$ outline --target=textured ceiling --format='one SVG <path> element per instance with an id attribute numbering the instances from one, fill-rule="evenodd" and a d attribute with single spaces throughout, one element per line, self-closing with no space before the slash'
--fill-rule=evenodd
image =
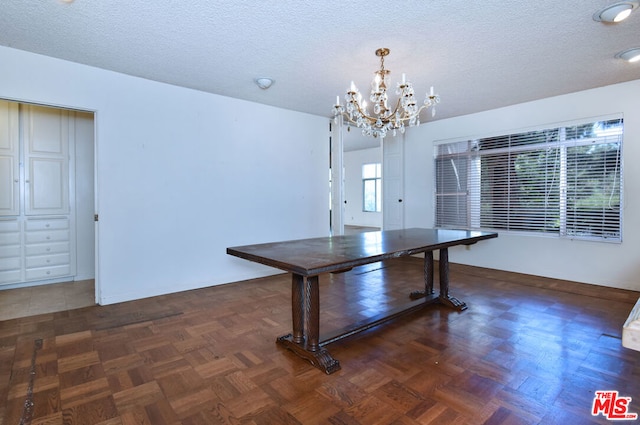
<path id="1" fill-rule="evenodd" d="M 385 63 L 394 84 L 405 72 L 421 98 L 432 84 L 442 98 L 435 120 L 640 78 L 640 63 L 629 64 L 613 57 L 618 51 L 640 46 L 640 10 L 616 26 L 593 21 L 592 14 L 611 2 L 604 0 L 468 1 L 454 0 L 404 1 L 282 0 L 277 2 L 201 0 L 79 0 L 69 3 L 58 0 L 1 0 L 0 5 L 0 45 L 28 51 L 158 81 L 327 117 L 338 94 L 342 97 L 352 79 L 364 93 L 380 63 L 374 53 L 381 46 L 392 50 Z M 275 84 L 268 90 L 259 89 L 252 80 L 261 76 L 273 77 Z"/>

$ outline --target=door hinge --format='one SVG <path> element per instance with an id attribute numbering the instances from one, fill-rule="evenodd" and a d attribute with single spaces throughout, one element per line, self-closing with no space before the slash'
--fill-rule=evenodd
<path id="1" fill-rule="evenodd" d="M 98 222 L 99 220 L 99 216 L 98 214 L 94 214 L 94 222 Z"/>

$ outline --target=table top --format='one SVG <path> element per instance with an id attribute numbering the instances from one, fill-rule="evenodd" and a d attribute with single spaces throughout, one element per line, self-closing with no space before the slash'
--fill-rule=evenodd
<path id="1" fill-rule="evenodd" d="M 460 245 L 470 245 L 482 240 L 498 237 L 498 233 L 461 230 L 412 228 L 397 230 L 369 232 L 355 234 L 267 243 L 227 248 L 227 254 L 295 273 L 304 276 L 312 276 L 324 273 L 337 271 L 352 267 L 393 258 Z"/>

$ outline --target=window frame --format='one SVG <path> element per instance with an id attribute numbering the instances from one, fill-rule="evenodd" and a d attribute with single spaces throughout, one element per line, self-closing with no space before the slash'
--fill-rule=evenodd
<path id="1" fill-rule="evenodd" d="M 542 236 L 615 243 L 621 243 L 623 238 L 623 215 L 624 118 L 621 114 L 500 133 L 490 136 L 434 141 L 434 227 L 492 230 L 503 233 Z M 558 178 L 554 201 L 559 205 L 547 204 L 540 210 L 530 207 L 534 211 L 550 212 L 555 225 L 547 230 L 546 225 L 518 217 L 517 213 L 530 211 L 521 207 L 524 197 L 515 188 L 534 186 L 539 176 L 523 180 L 526 185 L 522 186 L 519 178 L 514 185 L 513 178 L 517 154 L 534 155 L 552 151 L 557 150 L 558 158 L 547 163 L 555 167 L 553 178 Z M 586 198 L 580 198 L 579 190 L 589 184 L 577 185 L 581 180 L 566 181 L 568 173 L 573 173 L 576 178 L 582 166 L 589 163 L 591 155 L 580 154 L 586 145 L 593 148 L 589 151 L 603 152 L 596 179 L 609 183 L 615 208 L 607 209 L 603 204 L 594 209 L 601 216 L 602 228 L 594 229 L 583 224 L 593 218 L 589 207 L 574 207 Z M 483 197 L 483 187 L 489 187 L 492 194 L 497 186 L 507 192 L 505 205 L 496 205 L 494 197 Z M 597 135 L 595 125 L 601 123 L 613 123 L 618 120 L 619 134 Z M 482 167 L 491 162 L 491 155 L 505 155 L 508 159 L 496 162 L 498 170 L 484 177 Z M 564 137 L 565 129 L 584 128 L 594 124 L 594 130 L 588 135 L 576 132 L 575 137 Z M 557 132 L 556 137 L 548 143 L 536 141 L 538 134 Z M 539 179 L 544 184 L 545 195 L 552 174 Z M 494 217 L 496 208 L 507 217 L 502 221 Z M 573 199 L 574 213 L 567 209 L 569 199 Z M 568 164 L 567 153 L 574 150 L 569 158 L 577 161 Z M 499 145 L 502 139 L 509 141 L 507 146 Z M 510 224 L 511 217 L 516 217 L 516 225 Z M 616 168 L 606 168 L 613 162 Z M 498 176 L 498 180 L 491 180 L 494 174 Z M 485 213 L 488 204 L 491 213 Z M 487 148 L 494 140 L 499 141 Z M 524 229 L 517 229 L 519 223 Z M 617 155 L 611 158 L 610 153 Z"/>
<path id="2" fill-rule="evenodd" d="M 377 162 L 373 163 L 366 163 L 362 164 L 362 211 L 366 213 L 377 213 L 382 212 L 382 164 Z M 367 183 L 369 183 L 373 181 L 375 210 L 367 210 Z M 375 169 L 373 177 L 365 176 L 365 167 L 374 165 Z"/>

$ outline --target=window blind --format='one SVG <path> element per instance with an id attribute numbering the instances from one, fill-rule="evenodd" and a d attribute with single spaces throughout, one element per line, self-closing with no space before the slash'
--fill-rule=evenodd
<path id="1" fill-rule="evenodd" d="M 583 239 L 621 241 L 622 154 L 623 122 L 622 118 L 574 125 L 435 145 L 436 198 L 435 219 L 437 227 L 498 230 L 512 232 L 528 232 Z"/>

